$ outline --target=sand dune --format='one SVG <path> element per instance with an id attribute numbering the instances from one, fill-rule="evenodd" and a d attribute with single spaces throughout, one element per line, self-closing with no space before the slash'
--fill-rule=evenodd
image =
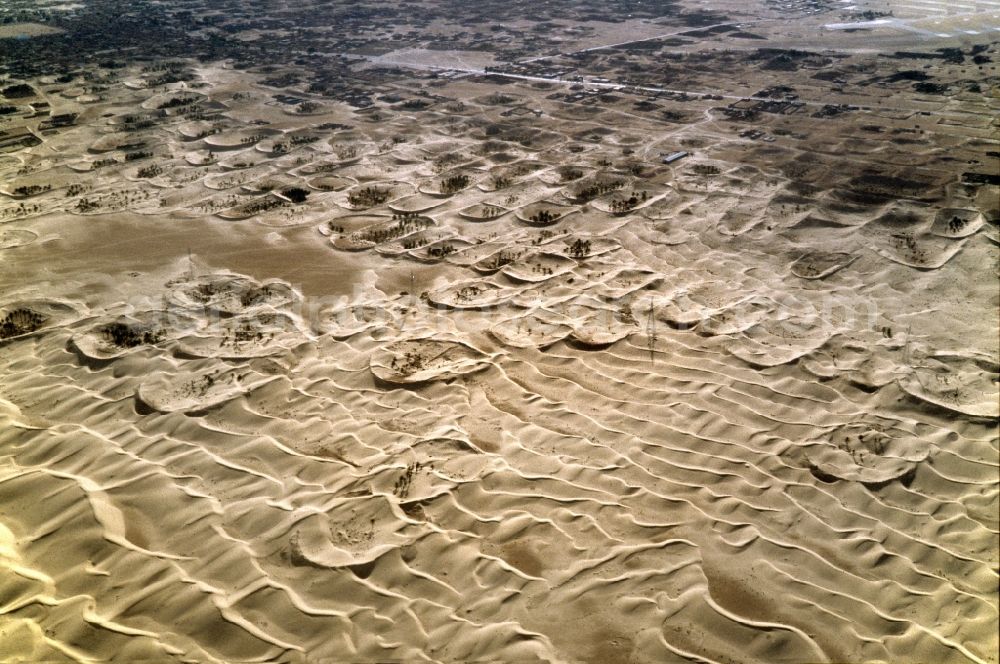
<path id="1" fill-rule="evenodd" d="M 10 661 L 521 662 L 997 662 L 997 489 L 996 210 L 970 188 L 937 189 L 941 171 L 921 179 L 922 193 L 893 202 L 855 176 L 803 161 L 795 145 L 756 165 L 729 159 L 750 143 L 707 124 L 703 152 L 668 168 L 654 158 L 646 171 L 621 158 L 622 149 L 674 143 L 661 124 L 636 118 L 631 134 L 598 121 L 580 126 L 561 117 L 595 115 L 582 106 L 550 101 L 528 86 L 500 94 L 486 81 L 456 80 L 438 89 L 461 100 L 461 108 L 433 99 L 418 117 L 394 101 L 358 113 L 333 101 L 305 116 L 234 95 L 235 72 L 206 64 L 194 70 L 202 86 L 151 90 L 137 69 L 75 132 L 79 153 L 31 148 L 0 164 L 4 177 L 33 164 L 32 181 L 58 183 L 0 226 L 0 259 L 12 269 L 0 279 L 0 642 Z M 223 108 L 210 124 L 174 117 L 122 139 L 123 108 L 158 109 L 181 93 Z M 103 168 L 71 197 L 67 168 L 141 145 L 159 145 L 155 176 L 124 160 Z M 857 139 L 838 146 L 858 156 L 891 151 L 882 141 Z M 545 109 L 544 123 L 501 115 L 519 102 Z M 133 232 L 127 238 L 109 215 L 121 213 Z"/>

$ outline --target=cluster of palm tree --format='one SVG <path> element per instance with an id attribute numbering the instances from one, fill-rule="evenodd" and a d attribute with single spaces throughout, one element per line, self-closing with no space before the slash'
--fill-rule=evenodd
<path id="1" fill-rule="evenodd" d="M 609 207 L 612 212 L 618 214 L 622 214 L 633 209 L 641 202 L 645 202 L 648 198 L 647 193 L 643 191 L 638 198 L 634 192 L 629 198 L 624 200 L 616 199 L 610 202 Z"/>
<path id="2" fill-rule="evenodd" d="M 352 207 L 361 208 L 372 207 L 383 203 L 388 200 L 390 193 L 388 189 L 371 186 L 352 192 L 348 196 L 348 202 Z"/>
<path id="3" fill-rule="evenodd" d="M 623 182 L 615 180 L 616 181 L 600 182 L 594 183 L 582 189 L 577 193 L 576 198 L 581 201 L 588 201 L 610 192 L 620 189 L 624 186 Z"/>
<path id="4" fill-rule="evenodd" d="M 539 223 L 551 223 L 558 219 L 559 215 L 547 209 L 543 209 L 530 216 L 529 218 L 532 222 Z"/>
<path id="5" fill-rule="evenodd" d="M 442 180 L 440 184 L 440 189 L 442 193 L 449 194 L 455 193 L 465 188 L 470 183 L 470 178 L 464 174 L 456 174 Z"/>
<path id="6" fill-rule="evenodd" d="M 157 164 L 152 164 L 141 168 L 137 172 L 137 177 L 142 178 L 152 178 L 161 175 L 163 171 L 162 167 Z"/>
<path id="7" fill-rule="evenodd" d="M 7 313 L 0 323 L 0 339 L 4 339 L 35 331 L 41 327 L 45 320 L 42 315 L 32 310 L 24 308 L 19 308 Z"/>
<path id="8" fill-rule="evenodd" d="M 149 345 L 157 343 L 162 339 L 163 332 L 144 327 L 117 322 L 104 326 L 100 331 L 102 337 L 113 345 L 123 348 L 132 348 L 142 345 Z"/>
<path id="9" fill-rule="evenodd" d="M 591 250 L 591 241 L 589 240 L 576 239 L 570 246 L 568 252 L 569 256 L 576 258 L 582 258 L 588 256 Z"/>
<path id="10" fill-rule="evenodd" d="M 383 227 L 370 228 L 361 232 L 358 236 L 360 240 L 380 244 L 431 226 L 433 222 L 426 218 L 414 216 L 400 217 L 396 223 L 388 227 Z"/>

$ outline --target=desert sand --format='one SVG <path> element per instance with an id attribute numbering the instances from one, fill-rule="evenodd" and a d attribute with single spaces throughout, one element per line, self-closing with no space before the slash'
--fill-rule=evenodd
<path id="1" fill-rule="evenodd" d="M 975 662 L 998 661 L 998 185 L 969 175 L 997 173 L 998 49 L 984 36 L 946 31 L 900 9 L 893 22 L 844 32 L 835 13 L 752 26 L 767 47 L 811 48 L 830 60 L 777 71 L 731 60 L 758 42 L 677 44 L 678 53 L 730 62 L 711 83 L 712 64 L 690 66 L 687 96 L 594 80 L 651 55 L 626 50 L 580 82 L 475 73 L 491 60 L 482 52 L 456 67 L 450 52 L 403 47 L 357 66 L 402 65 L 400 78 L 373 87 L 374 105 L 363 108 L 274 81 L 284 69 L 238 69 L 230 62 L 133 63 L 60 82 L 50 75 L 6 81 L 32 87 L 0 130 L 0 660 L 15 662 Z M 923 61 L 885 57 L 894 50 L 934 52 L 941 45 L 988 58 L 983 67 L 933 60 L 935 80 L 952 86 L 943 96 L 912 88 Z M 598 26 L 571 34 L 578 51 L 689 30 L 646 24 L 636 32 Z M 833 93 L 814 75 L 834 65 L 846 82 Z M 974 25 L 1000 25 L 1000 12 L 984 9 Z"/>

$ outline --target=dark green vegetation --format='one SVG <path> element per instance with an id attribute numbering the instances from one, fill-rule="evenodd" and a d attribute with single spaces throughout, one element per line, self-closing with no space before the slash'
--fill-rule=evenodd
<path id="1" fill-rule="evenodd" d="M 6 339 L 35 331 L 41 327 L 45 321 L 45 317 L 35 311 L 25 308 L 18 308 L 8 312 L 0 322 L 0 339 Z"/>
<path id="2" fill-rule="evenodd" d="M 133 325 L 116 322 L 105 326 L 100 329 L 101 337 L 107 342 L 121 348 L 132 348 L 142 345 L 151 345 L 159 342 L 163 337 L 162 332 L 138 325 Z"/>

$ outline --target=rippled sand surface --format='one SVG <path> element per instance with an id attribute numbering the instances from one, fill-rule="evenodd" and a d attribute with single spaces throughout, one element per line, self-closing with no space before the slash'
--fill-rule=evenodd
<path id="1" fill-rule="evenodd" d="M 937 164 L 920 171 L 936 200 L 858 204 L 837 199 L 843 179 L 805 197 L 786 170 L 726 158 L 726 142 L 668 168 L 656 163 L 644 174 L 598 165 L 601 153 L 561 152 L 579 123 L 527 130 L 531 147 L 499 167 L 480 148 L 484 135 L 443 109 L 425 135 L 394 146 L 385 139 L 411 122 L 403 112 L 374 124 L 347 114 L 355 126 L 282 155 L 254 143 L 316 129 L 313 120 L 275 115 L 272 133 L 247 135 L 236 111 L 222 115 L 229 132 L 192 140 L 190 125 L 174 123 L 148 131 L 168 166 L 152 185 L 122 166 L 104 181 L 141 190 L 120 210 L 73 211 L 63 192 L 40 197 L 38 210 L 0 224 L 5 330 L 0 351 L 0 646 L 13 661 L 382 662 L 386 661 L 745 662 L 997 662 L 997 209 Z M 248 206 L 274 181 L 312 187 L 306 205 L 261 210 Z M 103 149 L 110 120 L 94 113 L 73 139 Z M 586 196 L 595 185 L 641 199 L 626 213 L 615 213 L 615 195 Z M 355 205 L 365 186 L 387 195 L 374 205 Z M 441 190 L 447 176 L 467 175 L 455 192 Z M 197 165 L 209 149 L 230 163 Z M 46 173 L 70 167 L 46 152 Z M 469 83 L 466 105 L 486 94 Z M 208 88 L 209 98 L 231 101 L 233 94 Z M 18 163 L 44 158 L 34 147 Z"/>

